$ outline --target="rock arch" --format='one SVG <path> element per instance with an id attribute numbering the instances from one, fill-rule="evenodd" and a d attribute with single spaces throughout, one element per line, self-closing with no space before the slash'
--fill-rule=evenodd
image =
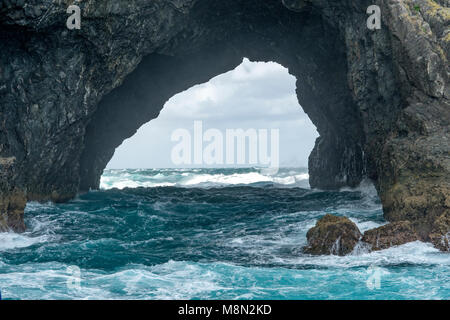
<path id="1" fill-rule="evenodd" d="M 297 79 L 297 93 L 300 103 L 321 134 L 310 157 L 309 167 L 312 187 L 328 189 L 357 185 L 366 176 L 374 181 L 382 201 L 385 217 L 390 221 L 414 221 L 424 240 L 429 240 L 436 220 L 448 221 L 450 203 L 449 192 L 450 187 L 449 130 L 450 119 L 448 77 L 449 72 L 448 1 L 420 0 L 420 10 L 409 0 L 343 1 L 339 3 L 323 0 L 154 0 L 114 1 L 90 0 L 81 2 L 82 25 L 80 30 L 67 30 L 65 26 L 65 5 L 48 0 L 35 0 L 33 4 L 11 1 L 0 8 L 0 51 L 0 121 L 0 226 L 23 230 L 23 207 L 27 200 L 67 201 L 81 191 L 98 187 L 100 175 L 118 145 L 133 134 L 139 126 L 157 116 L 164 103 L 170 96 L 235 67 L 245 57 L 260 61 L 275 61 L 285 66 Z M 381 7 L 383 25 L 380 30 L 372 31 L 366 27 L 366 8 L 374 2 Z M 449 232 L 445 222 L 440 233 Z"/>

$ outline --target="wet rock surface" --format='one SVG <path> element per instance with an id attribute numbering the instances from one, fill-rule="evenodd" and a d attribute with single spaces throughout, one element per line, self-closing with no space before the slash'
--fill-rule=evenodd
<path id="1" fill-rule="evenodd" d="M 442 251 L 450 252 L 450 211 L 441 216 L 436 219 L 432 225 L 431 231 L 429 235 L 429 239 L 434 245 L 434 246 Z"/>
<path id="2" fill-rule="evenodd" d="M 406 221 L 422 223 L 426 241 L 441 244 L 446 223 L 436 222 L 450 210 L 450 150 L 449 27 L 450 11 L 448 0 L 355 1 L 349 0 L 338 2 L 319 0 L 300 1 L 290 0 L 151 0 L 88 0 L 79 2 L 82 14 L 81 30 L 66 29 L 67 3 L 48 0 L 0 2 L 0 160 L 0 228 L 23 229 L 23 200 L 66 201 L 81 191 L 98 188 L 100 176 L 116 147 L 135 133 L 138 128 L 158 115 L 166 100 L 177 93 L 236 67 L 244 57 L 259 61 L 274 61 L 286 66 L 297 79 L 297 95 L 300 103 L 317 128 L 320 135 L 309 160 L 310 183 L 313 188 L 330 189 L 357 185 L 366 177 L 375 183 L 382 202 L 385 218 L 391 222 Z M 381 6 L 382 26 L 380 30 L 368 30 L 366 8 L 373 4 Z"/>
<path id="3" fill-rule="evenodd" d="M 421 241 L 430 242 L 438 249 L 442 251 L 450 251 L 450 215 L 446 213 L 436 219 L 432 222 L 426 221 L 400 221 L 389 223 L 380 227 L 368 230 L 361 234 L 357 226 L 349 219 L 345 217 L 340 217 L 328 214 L 322 218 L 317 222 L 316 226 L 310 229 L 307 234 L 308 245 L 303 249 L 305 253 L 320 255 L 324 254 L 345 255 L 354 252 L 355 247 L 359 246 L 365 251 L 375 251 L 387 249 L 396 246 L 416 241 Z"/>
<path id="4" fill-rule="evenodd" d="M 362 237 L 362 235 L 355 223 L 346 217 L 339 217 L 329 214 L 322 217 L 324 218 L 319 219 L 315 226 L 308 231 L 307 235 L 308 245 L 304 249 L 305 253 L 317 255 L 329 255 L 329 254 L 342 256 L 351 253 L 356 245 Z"/>
<path id="5" fill-rule="evenodd" d="M 411 222 L 407 221 L 398 221 L 400 222 L 395 222 L 373 229 L 366 231 L 363 236 L 362 241 L 371 245 L 371 250 L 375 251 L 389 248 L 393 246 L 401 245 L 406 243 L 415 241 L 420 240 L 419 236 L 416 232 Z"/>

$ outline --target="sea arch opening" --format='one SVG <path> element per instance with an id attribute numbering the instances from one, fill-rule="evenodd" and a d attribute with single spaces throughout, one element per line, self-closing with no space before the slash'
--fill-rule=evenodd
<path id="1" fill-rule="evenodd" d="M 367 176 L 377 179 L 367 169 L 367 161 L 364 150 L 365 140 L 363 121 L 347 79 L 347 56 L 345 43 L 336 27 L 326 22 L 320 12 L 310 11 L 294 12 L 275 2 L 255 14 L 252 6 L 239 9 L 253 12 L 251 20 L 244 15 L 235 16 L 233 11 L 223 9 L 219 3 L 214 2 L 219 14 L 213 18 L 204 12 L 211 12 L 211 7 L 197 9 L 193 18 L 193 30 L 205 30 L 202 37 L 192 42 L 192 31 L 181 33 L 177 41 L 144 57 L 135 70 L 125 78 L 122 84 L 103 98 L 88 124 L 84 138 L 84 147 L 80 160 L 79 191 L 98 189 L 103 171 L 113 156 L 116 149 L 124 140 L 133 136 L 140 127 L 151 120 L 157 118 L 166 101 L 191 87 L 208 81 L 212 78 L 234 69 L 241 64 L 244 57 L 252 61 L 274 62 L 288 68 L 290 74 L 296 77 L 296 93 L 298 101 L 320 134 L 309 157 L 308 165 L 310 186 L 324 189 L 335 189 L 346 186 L 355 187 Z M 237 20 L 230 26 L 229 19 Z M 222 29 L 225 22 L 227 29 Z"/>
<path id="2" fill-rule="evenodd" d="M 245 58 L 236 68 L 215 77 L 205 83 L 194 86 L 170 98 L 165 104 L 158 117 L 140 127 L 132 137 L 125 140 L 116 150 L 101 179 L 100 188 L 105 189 L 114 187 L 163 186 L 184 185 L 193 186 L 197 184 L 222 185 L 254 183 L 265 181 L 275 181 L 283 184 L 307 186 L 308 157 L 312 150 L 318 134 L 316 128 L 300 106 L 296 94 L 296 77 L 288 73 L 288 69 L 275 62 L 255 62 Z M 206 168 L 209 174 L 198 177 L 170 169 Z M 144 175 L 139 175 L 140 181 L 129 180 L 130 175 L 122 169 L 129 169 L 135 173 L 149 168 L 156 169 Z M 167 181 L 162 180 L 157 169 L 165 169 Z M 231 169 L 241 168 L 239 175 Z M 218 169 L 230 169 L 219 173 Z"/>

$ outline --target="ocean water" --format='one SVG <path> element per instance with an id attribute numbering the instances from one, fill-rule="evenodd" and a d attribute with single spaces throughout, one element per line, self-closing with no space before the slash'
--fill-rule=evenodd
<path id="1" fill-rule="evenodd" d="M 416 242 L 368 254 L 362 247 L 346 257 L 305 255 L 300 250 L 306 243 L 306 232 L 325 213 L 349 216 L 363 231 L 384 224 L 380 202 L 372 185 L 366 183 L 354 190 L 348 189 L 332 192 L 309 189 L 307 170 L 284 168 L 275 176 L 269 176 L 257 169 L 189 169 L 107 170 L 102 177 L 100 191 L 93 191 L 65 204 L 28 204 L 26 210 L 27 233 L 22 234 L 0 233 L 0 288 L 3 299 L 446 299 L 450 298 L 450 255 L 438 251 L 428 244 Z"/>

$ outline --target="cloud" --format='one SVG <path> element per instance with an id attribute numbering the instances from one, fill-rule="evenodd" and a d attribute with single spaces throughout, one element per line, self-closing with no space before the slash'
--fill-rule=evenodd
<path id="1" fill-rule="evenodd" d="M 298 103 L 295 91 L 295 77 L 289 74 L 287 69 L 275 62 L 254 62 L 244 59 L 242 63 L 235 69 L 211 79 L 209 82 L 195 86 L 171 98 L 165 105 L 158 118 L 153 120 L 141 127 L 133 137 L 127 140 L 116 150 L 115 155 L 107 167 L 114 168 L 173 167 L 170 159 L 171 149 L 174 144 L 170 140 L 171 133 L 178 128 L 185 128 L 192 131 L 193 120 L 202 120 L 205 128 L 216 128 L 221 130 L 241 128 L 270 129 L 276 128 L 280 130 L 280 160 L 282 165 L 297 166 L 306 166 L 309 154 L 318 135 L 315 128 Z"/>

